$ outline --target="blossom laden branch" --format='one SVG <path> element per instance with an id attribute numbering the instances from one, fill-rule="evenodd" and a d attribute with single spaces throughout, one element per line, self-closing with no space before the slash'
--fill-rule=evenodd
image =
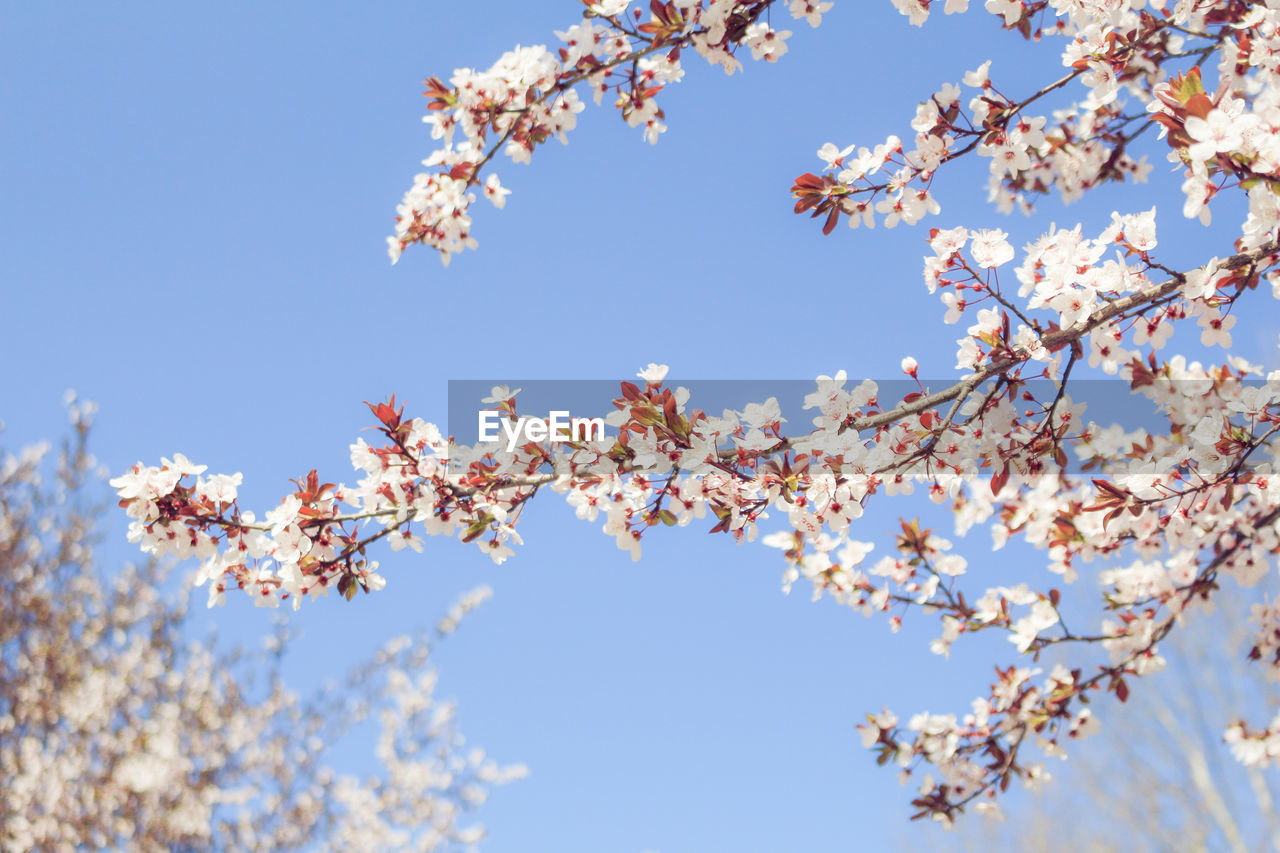
<path id="1" fill-rule="evenodd" d="M 427 80 L 428 114 L 424 120 L 432 126 L 432 137 L 445 143 L 422 163 L 439 171 L 418 174 L 399 207 L 395 234 L 388 238 L 389 252 L 394 262 L 410 244 L 419 243 L 436 249 L 446 265 L 454 254 L 477 245 L 471 234 L 470 206 L 476 199 L 470 188 L 481 186 L 481 172 L 501 150 L 515 162 L 528 162 L 535 148 L 553 137 L 565 142 L 584 106 L 575 89 L 588 84 L 598 105 L 611 92 L 622 117 L 633 127 L 643 127 L 646 140 L 654 144 L 666 128 L 655 96 L 685 75 L 680 53 L 691 49 L 730 74 L 742 67 L 736 55 L 745 47 L 755 59 L 773 62 L 785 54 L 788 31 L 774 30 L 764 18 L 777 0 L 680 0 L 676 2 L 650 2 L 650 18 L 642 23 L 643 12 L 619 1 L 587 4 L 583 22 L 557 34 L 564 44 L 553 52 L 542 46 L 520 48 L 506 54 L 484 73 L 460 68 L 447 84 L 434 77 Z M 791 1 L 790 13 L 816 27 L 832 4 Z M 484 195 L 501 208 L 509 192 L 492 173 L 483 185 Z M 460 132 L 465 139 L 455 144 L 452 137 Z"/>

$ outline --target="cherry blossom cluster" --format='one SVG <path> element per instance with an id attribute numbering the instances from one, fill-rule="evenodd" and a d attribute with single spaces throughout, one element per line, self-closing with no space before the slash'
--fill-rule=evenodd
<path id="1" fill-rule="evenodd" d="M 1259 730 L 1251 730 L 1246 723 L 1240 722 L 1229 727 L 1225 735 L 1225 740 L 1230 746 L 1234 757 L 1244 765 L 1252 767 L 1266 767 L 1280 761 L 1280 713 L 1265 727 Z"/>
<path id="2" fill-rule="evenodd" d="M 475 844 L 485 832 L 472 815 L 493 786 L 522 776 L 523 767 L 501 765 L 462 741 L 453 704 L 437 699 L 430 650 L 490 593 L 482 588 L 460 599 L 433 635 L 396 637 L 332 688 L 301 696 L 284 686 L 279 660 L 294 642 L 282 624 L 261 654 L 192 642 L 184 595 L 176 601 L 160 593 L 168 574 L 154 560 L 107 576 L 94 563 L 95 514 L 78 509 L 95 500 L 97 464 L 85 449 L 93 405 L 69 400 L 76 435 L 51 466 L 47 444 L 0 456 L 0 601 L 7 616 L 0 626 L 0 834 L 6 849 L 439 850 Z M 355 778 L 330 761 L 329 747 L 344 734 L 370 725 L 378 732 L 378 771 Z"/>
<path id="3" fill-rule="evenodd" d="M 917 133 L 910 148 L 896 135 L 871 149 L 825 143 L 818 152 L 824 171 L 800 175 L 792 188 L 796 212 L 823 218 L 823 232 L 830 233 L 843 215 L 851 227 L 915 223 L 942 208 L 929 189 L 939 165 L 972 152 L 990 159 L 990 198 L 1000 210 L 1030 212 L 1035 196 L 1057 191 L 1067 203 L 1105 182 L 1146 181 L 1152 167 L 1143 155 L 1136 159 L 1128 151 L 1140 136 L 1155 127 L 1170 146 L 1169 161 L 1185 166 L 1185 215 L 1209 223 L 1209 201 L 1227 186 L 1248 190 L 1250 214 L 1243 226 L 1244 248 L 1258 248 L 1276 224 L 1280 126 L 1275 59 L 1280 6 L 1237 3 L 1182 2 L 1167 10 L 1164 3 L 990 2 L 985 7 L 1001 17 L 1002 26 L 1037 40 L 1053 34 L 1068 40 L 1061 57 L 1069 73 L 1034 92 L 1015 99 L 1001 91 L 990 77 L 990 61 L 963 76 L 962 85 L 974 93 L 965 104 L 960 86 L 949 82 L 918 106 L 910 127 Z M 1030 113 L 1030 105 L 1075 82 L 1086 88 L 1084 97 L 1046 116 Z M 928 0 L 895 0 L 896 7 L 922 25 L 930 10 Z M 1201 83 L 1202 66 L 1216 56 L 1218 88 L 1209 94 Z M 1050 8 L 1058 15 L 1048 30 L 1032 21 L 1042 21 Z M 965 11 L 968 2 L 947 2 L 946 13 Z"/>
<path id="4" fill-rule="evenodd" d="M 429 171 L 417 174 L 397 210 L 397 227 L 387 242 L 393 263 L 410 244 L 420 243 L 436 249 L 445 265 L 459 251 L 475 248 L 470 211 L 477 187 L 498 209 L 504 207 L 509 192 L 493 172 L 481 181 L 482 170 L 500 151 L 516 163 L 528 163 L 536 146 L 554 138 L 564 143 L 584 106 L 577 87 L 588 89 L 597 105 L 608 96 L 629 126 L 642 128 L 645 140 L 653 144 L 666 128 L 656 95 L 684 77 L 681 52 L 690 48 L 731 75 L 742 67 L 738 54 L 745 48 L 755 60 L 774 62 L 786 53 L 790 31 L 772 28 L 767 14 L 777 0 L 652 0 L 647 11 L 629 7 L 628 0 L 586 0 L 583 21 L 555 34 L 562 44 L 552 50 L 544 46 L 519 47 L 505 54 L 487 70 L 457 69 L 447 84 L 435 77 L 425 81 L 429 112 L 424 119 L 441 146 L 422 161 Z M 833 3 L 788 0 L 790 15 L 817 27 Z"/>
<path id="5" fill-rule="evenodd" d="M 1061 37 L 1064 75 L 1029 93 L 1008 96 L 992 82 L 989 62 L 941 89 L 916 109 L 911 148 L 894 136 L 872 149 L 823 145 L 824 169 L 795 179 L 795 209 L 821 219 L 828 234 L 844 215 L 852 226 L 917 222 L 941 211 L 930 186 L 937 169 L 971 152 L 990 159 L 990 195 L 999 208 L 1030 210 L 1033 196 L 1055 191 L 1068 201 L 1106 182 L 1146 180 L 1152 169 L 1135 148 L 1148 130 L 1181 174 L 1186 216 L 1207 222 L 1210 200 L 1228 190 L 1248 201 L 1238 240 L 1190 269 L 1174 269 L 1157 258 L 1156 211 L 1116 212 L 1100 232 L 1054 227 L 1018 251 L 999 228 L 931 229 L 923 279 L 958 329 L 955 382 L 931 389 L 914 357 L 901 362 L 917 389 L 898 398 L 842 372 L 820 377 L 805 403 L 813 428 L 786 434 L 780 404 L 772 398 L 716 415 L 699 409 L 690 389 L 665 384 L 667 367 L 652 364 L 620 388 L 608 420 L 616 439 L 463 446 L 390 401 L 370 405 L 379 439 L 350 446 L 357 484 L 324 483 L 314 470 L 261 519 L 238 505 L 239 475 L 211 475 L 179 454 L 157 466 L 139 465 L 112 481 L 132 522 L 129 536 L 150 553 L 199 558 L 211 605 L 240 589 L 267 607 L 337 591 L 348 598 L 386 584 L 368 550 L 378 542 L 422 551 L 427 536 L 457 537 L 500 563 L 514 553 L 522 509 L 539 491 L 554 491 L 637 560 L 652 529 L 694 524 L 782 551 L 784 589 L 806 580 L 814 593 L 899 628 L 912 611 L 937 622 L 934 654 L 983 631 L 1007 638 L 1012 656 L 964 713 L 872 714 L 860 731 L 880 762 L 918 776 L 917 813 L 949 824 L 965 808 L 998 814 L 997 796 L 1017 780 L 1033 786 L 1050 776 L 1043 763 L 1098 727 L 1089 699 L 1100 693 L 1125 701 L 1133 684 L 1164 665 L 1160 642 L 1211 602 L 1224 581 L 1251 587 L 1272 572 L 1280 543 L 1280 485 L 1275 438 L 1280 429 L 1280 376 L 1231 353 L 1239 305 L 1280 297 L 1277 60 L 1280 50 L 1280 2 L 987 0 L 1002 27 L 1033 40 Z M 655 3 L 648 17 L 622 2 L 595 2 L 555 54 L 536 47 L 507 54 L 492 70 L 428 83 L 433 131 L 445 143 L 404 203 L 392 254 L 417 241 L 449 254 L 473 245 L 467 209 L 483 168 L 500 148 L 517 160 L 572 127 L 580 81 L 616 99 L 625 119 L 656 137 L 663 117 L 652 98 L 680 76 L 679 53 L 687 45 L 732 72 L 741 46 L 765 60 L 781 56 L 785 35 L 768 27 L 768 2 Z M 905 517 L 889 554 L 855 536 L 867 501 L 918 492 L 949 510 L 957 538 L 983 528 L 997 549 L 1015 540 L 1044 554 L 1044 571 L 1010 586 L 970 580 L 969 561 L 939 529 Z M 1113 377 L 1162 420 L 1160 430 L 1097 422 L 1075 383 L 1087 370 Z M 1260 729 L 1243 720 L 1225 733 L 1235 755 L 1263 766 L 1280 755 L 1280 722 Z M 1270 675 L 1280 673 L 1280 617 L 1271 603 L 1254 610 L 1252 659 Z M 1097 585 L 1101 610 L 1082 615 L 1064 608 L 1063 588 L 1083 578 Z M 517 420 L 517 391 L 498 386 L 485 402 L 502 418 Z M 1174 343 L 1228 351 L 1220 365 L 1166 351 Z M 1032 114 L 1032 106 L 1059 91 L 1080 97 L 1049 115 Z M 831 4 L 791 2 L 790 13 L 816 25 Z M 928 18 L 930 0 L 894 0 L 915 24 Z M 1035 666 L 1051 648 L 1070 656 L 1071 665 Z M 490 176 L 485 191 L 500 205 L 506 191 Z M 965 12 L 966 0 L 947 0 L 945 12 Z"/>

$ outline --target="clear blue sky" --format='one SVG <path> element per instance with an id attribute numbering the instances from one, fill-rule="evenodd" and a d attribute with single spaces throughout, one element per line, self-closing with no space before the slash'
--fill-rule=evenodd
<path id="1" fill-rule="evenodd" d="M 217 472 L 244 472 L 243 503 L 265 511 L 308 469 L 353 482 L 346 449 L 371 418 L 360 402 L 396 393 L 413 413 L 443 424 L 449 378 L 627 379 L 650 360 L 671 364 L 672 378 L 805 379 L 844 368 L 853 376 L 897 377 L 900 357 L 914 354 L 926 376 L 948 376 L 958 335 L 919 281 L 925 229 L 837 231 L 825 239 L 813 221 L 792 215 L 788 189 L 823 142 L 877 144 L 891 131 L 907 138 L 915 103 L 996 53 L 995 73 L 1022 67 L 1060 74 L 1055 49 L 1030 50 L 981 11 L 914 29 L 886 2 L 839 1 L 818 31 L 793 21 L 790 54 L 730 78 L 690 55 L 686 80 L 661 96 L 670 130 L 652 147 L 608 110 L 589 105 L 567 147 L 551 143 L 528 166 L 498 165 L 511 194 L 505 212 L 477 205 L 479 251 L 458 256 L 447 270 L 426 250 L 413 250 L 393 269 L 384 251 L 396 204 L 432 144 L 422 123 L 421 79 L 464 65 L 485 67 L 514 44 L 544 43 L 580 16 L 580 3 L 5 4 L 0 44 L 4 229 L 0 229 L 0 407 L 8 447 L 61 432 L 61 393 L 71 387 L 102 406 L 94 449 L 111 471 L 180 451 Z M 492 851 L 825 851 L 889 848 L 904 836 L 909 796 L 860 747 L 854 727 L 865 711 L 963 711 L 988 681 L 992 659 L 958 645 L 950 666 L 927 652 L 932 623 L 892 636 L 883 622 L 778 590 L 783 564 L 776 552 L 689 528 L 651 537 L 639 564 L 550 494 L 531 509 L 516 558 L 496 567 L 469 545 L 433 540 L 425 555 L 385 553 L 386 593 L 303 608 L 304 637 L 288 661 L 290 679 L 303 688 L 397 634 L 434 621 L 458 591 L 489 582 L 497 594 L 439 654 L 443 694 L 460 700 L 462 731 L 500 760 L 528 763 L 531 778 L 498 791 L 483 812 Z M 1006 219 L 984 205 L 984 166 L 939 181 L 944 213 L 931 224 L 1005 227 L 1019 246 L 1054 220 L 1100 231 L 1112 206 L 1134 212 L 1171 198 L 1161 235 L 1202 233 L 1179 218 L 1181 204 L 1158 149 L 1153 185 L 1130 197 L 1114 192 L 1068 210 L 1048 201 L 1041 220 Z M 228 640 L 255 641 L 267 615 L 236 596 L 214 615 Z M 863 520 L 863 536 L 888 548 L 893 505 L 882 505 Z M 135 558 L 116 517 L 102 552 L 107 563 Z M 1193 242 L 1165 263 L 1201 257 Z"/>

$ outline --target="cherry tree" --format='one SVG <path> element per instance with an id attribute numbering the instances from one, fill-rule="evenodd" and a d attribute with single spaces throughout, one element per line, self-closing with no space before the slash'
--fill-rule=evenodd
<path id="1" fill-rule="evenodd" d="M 112 481 L 132 522 L 130 536 L 148 553 L 198 559 L 211 606 L 238 589 L 263 606 L 380 590 L 377 548 L 422 550 L 427 536 L 457 537 L 502 562 L 514 553 L 523 506 L 539 492 L 557 493 L 637 559 L 654 528 L 695 525 L 781 551 L 785 589 L 799 582 L 895 629 L 908 617 L 935 620 L 934 654 L 983 631 L 1008 637 L 1012 651 L 965 713 L 868 714 L 860 733 L 877 761 L 914 780 L 916 815 L 949 823 L 966 808 L 998 815 L 999 797 L 1015 780 L 1032 787 L 1047 777 L 1043 762 L 1100 726 L 1091 701 L 1105 693 L 1123 702 L 1142 677 L 1163 668 L 1162 641 L 1211 603 L 1222 582 L 1251 586 L 1270 572 L 1280 544 L 1280 482 L 1274 470 L 1280 378 L 1232 351 L 1239 306 L 1280 296 L 1280 89 L 1280 3 L 1150 0 L 986 0 L 992 26 L 1061 54 L 1062 75 L 1032 84 L 1020 72 L 998 80 L 989 63 L 957 74 L 902 112 L 903 133 L 868 146 L 823 143 L 791 187 L 795 208 L 831 234 L 843 219 L 852 229 L 939 222 L 928 231 L 923 285 L 943 302 L 942 323 L 959 327 L 953 384 L 931 391 L 915 358 L 903 352 L 902 371 L 916 386 L 901 396 L 841 372 L 818 378 L 804 405 L 814 412 L 812 430 L 784 435 L 777 399 L 747 403 L 718 417 L 702 410 L 688 389 L 665 384 L 667 367 L 651 363 L 611 401 L 613 437 L 535 435 L 509 446 L 462 445 L 391 400 L 369 405 L 379 439 L 350 445 L 356 484 L 328 483 L 313 470 L 261 517 L 237 502 L 241 475 L 211 474 L 182 455 L 134 467 Z M 598 0 L 557 36 L 559 45 L 516 48 L 485 70 L 465 69 L 425 82 L 434 150 L 399 206 L 390 255 L 421 245 L 448 260 L 476 246 L 471 208 L 482 196 L 501 209 L 510 196 L 495 169 L 503 156 L 521 164 L 552 138 L 565 142 L 587 100 L 610 104 L 651 144 L 665 131 L 660 94 L 682 79 L 694 54 L 731 75 L 748 59 L 778 62 L 788 51 L 787 17 L 817 28 L 832 3 L 766 0 Z M 1000 210 L 1032 214 L 1041 195 L 1072 201 L 1097 186 L 1148 181 L 1161 154 L 1174 166 L 1185 203 L 1178 214 L 1208 223 L 1213 209 L 1244 212 L 1232 242 L 1208 248 L 1196 266 L 1178 269 L 1160 259 L 1156 209 L 1115 211 L 1103 230 L 1049 227 L 1019 253 L 1003 231 L 943 222 L 933 178 L 957 160 L 987 159 L 989 200 Z M 1044 571 L 1015 586 L 987 586 L 970 579 L 970 561 L 939 528 L 905 516 L 884 557 L 857 536 L 866 503 L 910 494 L 915 488 L 946 508 L 958 538 L 984 528 L 997 549 L 1015 540 L 1043 554 Z M 1142 430 L 1093 420 L 1075 382 L 1087 375 L 1115 377 L 1149 404 L 1162 426 Z M 1223 734 L 1233 756 L 1253 768 L 1280 758 L 1280 716 L 1236 721 Z M 1280 675 L 1280 601 L 1253 606 L 1245 654 L 1263 675 Z M 1062 588 L 1078 582 L 1096 585 L 1100 609 L 1067 625 Z M 505 423 L 518 424 L 517 392 L 500 386 L 483 402 Z M 1176 329 L 1191 330 L 1193 354 L 1222 348 L 1221 363 L 1167 352 Z M 939 5 L 928 0 L 892 0 L 913 24 L 923 25 Z M 1050 647 L 1066 656 L 1047 672 L 1035 665 Z M 967 12 L 968 0 L 946 0 L 943 13 Z"/>
<path id="2" fill-rule="evenodd" d="M 493 786 L 523 775 L 521 766 L 500 766 L 458 733 L 454 705 L 437 697 L 431 647 L 489 594 L 485 587 L 461 598 L 431 635 L 395 638 L 334 686 L 304 697 L 286 687 L 277 665 L 290 640 L 286 630 L 277 631 L 265 652 L 223 651 L 194 639 L 185 599 L 162 595 L 167 572 L 155 560 L 109 575 L 94 562 L 96 465 L 86 448 L 92 406 L 72 404 L 75 432 L 50 466 L 47 443 L 0 456 L 0 716 L 0 846 L 7 850 L 57 849 L 470 850 L 485 832 L 471 815 Z M 357 777 L 330 763 L 328 749 L 345 731 L 375 729 L 378 775 Z"/>

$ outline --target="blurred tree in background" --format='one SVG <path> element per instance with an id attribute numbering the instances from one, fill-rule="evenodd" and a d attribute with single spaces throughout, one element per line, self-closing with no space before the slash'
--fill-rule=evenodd
<path id="1" fill-rule="evenodd" d="M 1007 820 L 959 823 L 954 838 L 933 836 L 928 844 L 916 833 L 903 846 L 926 850 L 1115 853 L 1156 853 L 1166 851 L 1280 852 L 1280 773 L 1235 762 L 1223 747 L 1222 734 L 1243 713 L 1264 716 L 1280 704 L 1280 685 L 1260 682 L 1246 656 L 1253 634 L 1236 616 L 1275 594 L 1274 583 L 1250 590 L 1220 590 L 1217 611 L 1198 614 L 1168 640 L 1170 667 L 1150 677 L 1148 690 L 1134 692 L 1127 703 L 1112 708 L 1098 733 L 1075 747 L 1068 760 L 1049 769 L 1058 782 L 1027 796 L 1023 808 L 1007 810 Z"/>
<path id="2" fill-rule="evenodd" d="M 269 639 L 266 653 L 220 652 L 210 643 L 193 642 L 185 599 L 164 597 L 165 568 L 155 561 L 111 574 L 94 562 L 97 476 L 86 446 L 93 406 L 71 405 L 73 432 L 50 467 L 48 444 L 0 455 L 0 697 L 0 843 L 4 850 L 114 848 L 144 850 L 469 849 L 485 832 L 469 814 L 486 799 L 490 787 L 524 775 L 522 766 L 500 767 L 479 749 L 467 748 L 454 723 L 454 706 L 435 698 L 436 674 L 430 663 L 431 642 L 451 632 L 465 613 L 489 595 L 485 587 L 460 599 L 431 636 L 399 637 L 333 687 L 302 698 L 281 682 L 278 663 L 289 637 L 282 629 Z M 341 733 L 372 717 L 377 719 L 379 777 L 356 779 L 325 763 L 329 748 Z"/>

